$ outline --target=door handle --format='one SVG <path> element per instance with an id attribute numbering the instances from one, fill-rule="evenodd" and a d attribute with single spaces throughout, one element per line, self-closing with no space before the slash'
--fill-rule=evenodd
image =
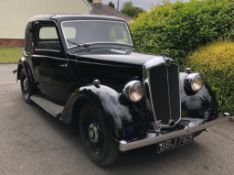
<path id="1" fill-rule="evenodd" d="M 64 64 L 60 64 L 59 67 L 68 67 L 68 64 L 66 63 Z"/>

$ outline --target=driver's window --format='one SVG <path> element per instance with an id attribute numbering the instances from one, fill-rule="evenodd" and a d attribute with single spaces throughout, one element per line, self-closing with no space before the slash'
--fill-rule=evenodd
<path id="1" fill-rule="evenodd" d="M 39 31 L 39 39 L 42 40 L 58 40 L 58 35 L 55 27 L 51 26 L 44 26 L 46 27 L 41 27 Z"/>
<path id="2" fill-rule="evenodd" d="M 61 46 L 57 31 L 55 26 L 50 24 L 51 25 L 38 25 L 36 28 L 36 33 L 34 39 L 35 39 L 34 44 L 34 48 L 37 50 L 42 50 L 55 51 L 59 51 L 61 50 Z"/>

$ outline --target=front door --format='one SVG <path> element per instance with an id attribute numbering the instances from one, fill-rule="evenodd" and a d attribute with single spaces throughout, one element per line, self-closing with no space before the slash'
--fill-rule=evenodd
<path id="1" fill-rule="evenodd" d="M 56 27 L 55 22 L 38 22 L 33 25 L 33 39 L 34 41 L 32 59 L 32 64 L 36 81 L 37 86 L 40 91 L 41 95 L 42 95 L 50 100 L 55 102 L 59 104 L 64 104 L 71 93 L 71 86 L 73 86 L 73 81 L 74 76 L 72 71 L 70 67 L 70 63 L 63 50 Z"/>

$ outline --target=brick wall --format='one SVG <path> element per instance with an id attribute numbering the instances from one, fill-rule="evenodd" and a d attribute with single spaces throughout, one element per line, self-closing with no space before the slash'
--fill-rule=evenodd
<path id="1" fill-rule="evenodd" d="M 0 47 L 23 47 L 24 45 L 24 39 L 0 39 Z"/>

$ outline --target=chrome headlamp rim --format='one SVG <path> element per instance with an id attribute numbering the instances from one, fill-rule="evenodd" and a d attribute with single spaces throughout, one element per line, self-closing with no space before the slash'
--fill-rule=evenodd
<path id="1" fill-rule="evenodd" d="M 197 92 L 203 87 L 204 83 L 203 79 L 200 73 L 191 73 L 187 75 L 185 79 L 185 88 L 186 88 L 194 92 Z"/>
<path id="2" fill-rule="evenodd" d="M 142 82 L 138 80 L 131 80 L 133 81 L 129 81 L 125 86 L 123 90 L 123 94 L 132 102 L 136 103 L 142 100 L 142 99 L 144 95 L 144 87 Z"/>

